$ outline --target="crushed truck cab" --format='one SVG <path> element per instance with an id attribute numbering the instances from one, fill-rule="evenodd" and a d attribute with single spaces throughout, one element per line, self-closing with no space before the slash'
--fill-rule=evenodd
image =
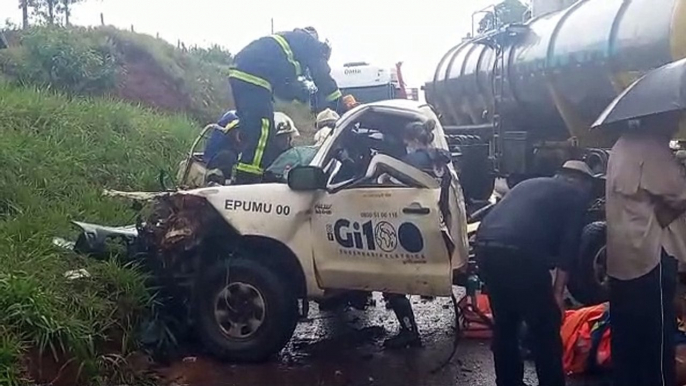
<path id="1" fill-rule="evenodd" d="M 310 191 L 295 191 L 285 184 L 269 184 L 204 188 L 184 193 L 203 197 L 240 235 L 271 239 L 286 246 L 297 258 L 306 279 L 308 297 L 321 297 L 326 289 L 380 291 L 439 296 L 450 296 L 453 270 L 465 264 L 467 257 L 465 210 L 457 180 L 451 187 L 451 209 L 454 225 L 442 227 L 439 206 L 440 187 L 438 181 L 410 166 L 391 157 L 405 150 L 400 137 L 400 130 L 408 120 L 436 119 L 429 107 L 410 102 L 389 101 L 360 107 L 342 119 L 311 164 L 325 172 L 328 181 L 324 188 Z M 369 168 L 377 164 L 376 159 L 391 158 L 384 166 L 398 173 L 417 173 L 426 180 L 384 184 L 373 181 L 374 173 L 361 184 L 355 182 L 365 178 Z M 357 164 L 342 165 L 336 158 L 340 152 L 352 153 L 348 146 L 357 147 Z M 448 149 L 439 130 L 435 146 Z M 449 256 L 445 235 L 457 246 Z"/>
<path id="2" fill-rule="evenodd" d="M 329 294 L 350 291 L 376 291 L 433 296 L 451 296 L 454 271 L 466 265 L 468 258 L 467 227 L 463 195 L 452 164 L 446 164 L 442 178 L 438 179 L 401 161 L 406 152 L 400 130 L 411 121 L 436 120 L 434 147 L 448 149 L 442 128 L 429 105 L 405 100 L 393 100 L 359 106 L 342 117 L 309 166 L 296 167 L 288 172 L 288 184 L 278 183 L 235 186 L 216 186 L 152 196 L 152 215 L 139 226 L 138 236 L 155 256 L 148 258 L 161 261 L 180 278 L 191 281 L 194 322 L 198 334 L 210 351 L 224 359 L 259 361 L 280 350 L 291 336 L 299 315 L 299 300 L 325 299 Z"/>
<path id="3" fill-rule="evenodd" d="M 241 236 L 275 240 L 296 256 L 305 277 L 308 298 L 322 296 L 326 289 L 343 289 L 393 292 L 425 295 L 450 296 L 453 270 L 462 267 L 467 260 L 466 222 L 464 205 L 457 179 L 451 185 L 450 208 L 453 225 L 443 226 L 439 208 L 440 186 L 437 180 L 398 160 L 405 151 L 400 131 L 405 124 L 413 120 L 437 119 L 429 106 L 409 101 L 386 101 L 359 107 L 343 117 L 309 166 L 321 169 L 327 178 L 326 187 L 309 191 L 297 191 L 285 184 L 274 183 L 253 185 L 211 187 L 176 193 L 204 198 Z M 422 182 L 411 180 L 383 184 L 375 182 L 372 168 L 382 159 L 387 159 L 378 173 L 415 173 L 425 178 Z M 448 149 L 439 124 L 434 147 Z M 341 153 L 346 153 L 346 161 L 340 162 Z M 456 247 L 446 244 L 446 236 Z"/>

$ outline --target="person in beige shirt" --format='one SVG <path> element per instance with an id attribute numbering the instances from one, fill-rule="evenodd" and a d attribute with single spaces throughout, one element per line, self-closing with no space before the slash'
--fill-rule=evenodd
<path id="1" fill-rule="evenodd" d="M 675 384 L 675 347 L 676 315 L 673 302 L 676 289 L 677 259 L 686 257 L 684 223 L 683 219 L 676 221 L 686 209 L 686 179 L 683 168 L 674 156 L 668 144 L 678 128 L 679 115 L 667 114 L 645 119 L 625 131 L 612 149 L 607 172 L 606 193 L 607 239 L 607 272 L 610 277 L 610 317 L 612 321 L 612 354 L 615 385 L 670 386 Z"/>

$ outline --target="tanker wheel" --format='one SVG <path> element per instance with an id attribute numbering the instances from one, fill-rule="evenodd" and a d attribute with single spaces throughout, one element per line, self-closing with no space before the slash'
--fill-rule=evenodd
<path id="1" fill-rule="evenodd" d="M 496 178 L 493 168 L 488 164 L 488 160 L 484 159 L 477 162 L 472 163 L 469 168 L 461 170 L 459 175 L 464 194 L 469 199 L 477 201 L 486 201 L 490 199 L 494 191 Z"/>
<path id="2" fill-rule="evenodd" d="M 585 161 L 595 175 L 601 174 L 605 174 L 607 169 L 607 165 L 609 158 L 609 154 L 604 150 L 593 150 L 587 157 Z"/>
<path id="3" fill-rule="evenodd" d="M 490 199 L 493 193 L 495 185 L 495 177 L 491 174 L 488 174 L 471 179 L 467 185 L 464 189 L 465 196 L 477 201 L 486 201 Z"/>
<path id="4" fill-rule="evenodd" d="M 506 177 L 506 179 L 507 185 L 509 189 L 513 188 L 518 184 L 526 179 L 526 176 L 522 174 L 511 174 Z"/>
<path id="5" fill-rule="evenodd" d="M 583 229 L 578 260 L 570 274 L 568 288 L 574 299 L 586 306 L 599 304 L 609 300 L 609 280 L 606 270 L 607 259 L 606 248 L 606 224 L 601 221 L 589 224 Z"/>

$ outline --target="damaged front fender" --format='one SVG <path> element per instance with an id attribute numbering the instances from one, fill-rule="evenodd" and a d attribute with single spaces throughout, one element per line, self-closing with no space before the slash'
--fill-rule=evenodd
<path id="1" fill-rule="evenodd" d="M 175 193 L 162 196 L 153 199 L 152 213 L 143 228 L 150 244 L 157 248 L 158 252 L 167 255 L 174 255 L 194 249 L 206 241 L 213 240 L 229 240 L 238 233 L 216 210 L 204 197 L 187 193 Z"/>

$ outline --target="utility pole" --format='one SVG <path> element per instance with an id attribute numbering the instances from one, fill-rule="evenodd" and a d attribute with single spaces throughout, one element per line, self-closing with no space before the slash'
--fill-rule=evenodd
<path id="1" fill-rule="evenodd" d="M 29 12 L 28 7 L 29 9 L 29 3 L 28 5 L 29 0 L 23 0 L 19 3 L 21 4 L 22 12 L 22 29 L 27 29 L 29 26 Z"/>
<path id="2" fill-rule="evenodd" d="M 271 34 L 274 34 L 274 18 L 271 18 Z"/>

